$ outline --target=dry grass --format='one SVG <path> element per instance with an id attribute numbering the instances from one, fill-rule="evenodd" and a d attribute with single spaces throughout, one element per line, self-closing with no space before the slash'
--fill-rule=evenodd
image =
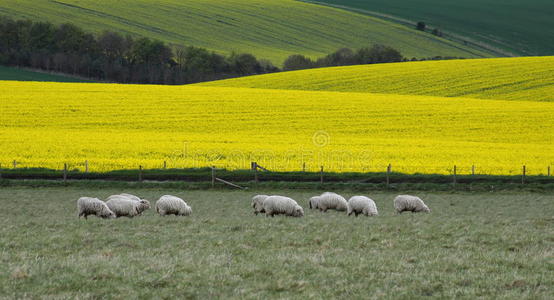
<path id="1" fill-rule="evenodd" d="M 307 210 L 304 218 L 253 216 L 249 198 L 255 193 L 279 193 L 294 196 L 304 207 L 308 198 L 317 191 L 184 191 L 144 189 L 126 191 L 151 199 L 167 193 L 182 196 L 192 205 L 194 212 L 192 218 L 160 217 L 148 210 L 144 216 L 133 219 L 102 220 L 95 218 L 77 220 L 75 202 L 79 195 L 105 196 L 123 191 L 108 189 L 46 188 L 2 188 L 0 194 L 0 294 L 8 298 L 50 297 L 55 298 L 151 298 L 313 298 L 416 298 L 426 296 L 437 298 L 549 298 L 554 292 L 554 267 L 552 263 L 554 243 L 554 197 L 540 194 L 420 194 L 433 210 L 431 214 L 393 214 L 392 194 L 371 193 L 380 210 L 380 216 L 372 218 L 360 217 L 356 218 L 333 212 L 325 214 Z M 345 196 L 353 195 L 348 191 L 342 191 Z"/>

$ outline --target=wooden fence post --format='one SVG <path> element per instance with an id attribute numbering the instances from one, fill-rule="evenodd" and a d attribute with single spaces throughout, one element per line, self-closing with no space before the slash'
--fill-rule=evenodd
<path id="1" fill-rule="evenodd" d="M 164 169 L 168 168 L 167 167 L 167 163 L 164 159 L 163 168 Z"/>
<path id="2" fill-rule="evenodd" d="M 386 180 L 386 187 L 388 188 L 390 184 L 390 178 L 391 168 L 391 164 L 389 163 L 388 167 L 387 165 Z"/>
<path id="3" fill-rule="evenodd" d="M 522 172 L 522 184 L 526 183 L 525 182 L 526 171 L 526 167 L 527 166 L 523 165 Z"/>
<path id="4" fill-rule="evenodd" d="M 17 166 L 17 162 L 15 159 L 13 162 L 13 168 L 15 169 Z"/>
<path id="5" fill-rule="evenodd" d="M 64 163 L 63 178 L 64 184 L 67 180 L 67 163 Z"/>
<path id="6" fill-rule="evenodd" d="M 302 169 L 304 173 L 306 170 L 306 164 L 304 161 L 303 165 L 303 169 Z"/>
<path id="7" fill-rule="evenodd" d="M 212 166 L 212 170 L 211 174 L 212 178 L 212 188 L 215 187 L 215 180 L 216 176 L 215 171 L 215 166 Z"/>
<path id="8" fill-rule="evenodd" d="M 475 165 L 472 165 L 472 176 L 476 175 L 475 174 Z"/>
<path id="9" fill-rule="evenodd" d="M 142 165 L 139 165 L 139 182 L 142 182 L 143 180 L 143 170 Z"/>
<path id="10" fill-rule="evenodd" d="M 252 166 L 254 170 L 254 179 L 257 184 L 258 181 L 258 169 L 257 164 L 258 163 L 254 162 L 253 161 Z"/>
<path id="11" fill-rule="evenodd" d="M 89 169 L 88 160 L 85 160 L 85 173 L 88 173 L 89 171 Z"/>
<path id="12" fill-rule="evenodd" d="M 457 182 L 457 178 L 456 177 L 457 173 L 457 169 L 456 165 L 454 165 L 453 172 L 453 186 L 455 187 Z"/>
<path id="13" fill-rule="evenodd" d="M 0 179 L 2 179 L 2 166 L 0 162 Z"/>
<path id="14" fill-rule="evenodd" d="M 547 175 L 549 178 L 551 175 L 551 166 L 548 166 Z"/>
<path id="15" fill-rule="evenodd" d="M 323 176 L 324 168 L 325 167 L 321 166 L 320 173 L 320 183 L 323 184 Z"/>

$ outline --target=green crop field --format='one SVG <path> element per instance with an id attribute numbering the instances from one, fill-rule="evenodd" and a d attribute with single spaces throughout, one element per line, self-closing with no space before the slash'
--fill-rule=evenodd
<path id="1" fill-rule="evenodd" d="M 39 81 L 62 82 L 90 82 L 90 80 L 61 75 L 38 72 L 23 69 L 15 68 L 0 66 L 0 80 L 5 80 L 28 81 Z"/>
<path id="2" fill-rule="evenodd" d="M 344 10 L 289 0 L 230 0 L 226 1 L 174 0 L 155 1 L 151 0 L 110 0 L 106 1 L 84 0 L 62 0 L 58 1 L 36 0 L 1 0 L 0 15 L 37 20 L 46 20 L 56 23 L 71 22 L 88 30 L 98 32 L 109 30 L 159 39 L 167 42 L 205 47 L 219 52 L 228 53 L 232 51 L 253 53 L 258 57 L 271 60 L 275 65 L 280 65 L 289 55 L 298 53 L 314 57 L 322 56 L 343 47 L 357 48 L 376 43 L 386 44 L 398 49 L 407 57 L 453 56 L 460 57 L 484 57 L 492 55 L 462 45 L 376 18 Z"/>
<path id="3" fill-rule="evenodd" d="M 554 55 L 554 16 L 554 1 L 547 0 L 408 0 L 318 0 L 314 2 L 338 5 L 360 11 L 364 10 L 371 15 L 382 14 L 400 18 L 414 22 L 423 21 L 446 32 L 457 34 L 523 55 Z"/>
<path id="4" fill-rule="evenodd" d="M 389 94 L 422 95 L 448 97 L 464 97 L 509 100 L 554 101 L 554 57 L 525 57 L 521 58 L 504 58 L 415 62 L 338 67 L 314 69 L 254 76 L 218 81 L 209 82 L 200 84 L 206 86 L 237 87 L 302 90 L 383 93 Z"/>
<path id="5" fill-rule="evenodd" d="M 123 191 L 112 188 L 43 188 L 1 187 L 0 192 L 0 295 L 8 299 L 25 298 L 137 298 L 240 299 L 285 298 L 289 299 L 326 298 L 378 299 L 389 298 L 411 299 L 424 297 L 445 298 L 549 299 L 554 293 L 554 217 L 554 196 L 538 194 L 420 194 L 433 211 L 429 214 L 393 214 L 392 193 L 372 193 L 381 214 L 377 217 L 350 217 L 334 211 L 322 213 L 306 209 L 304 218 L 254 216 L 249 199 L 259 192 L 291 195 L 305 208 L 309 197 L 322 191 L 193 191 L 132 188 L 126 191 L 153 200 L 166 193 L 182 197 L 192 206 L 193 215 L 189 217 L 159 217 L 151 208 L 140 217 L 105 220 L 90 216 L 88 220 L 77 218 L 76 199 L 85 195 L 103 198 Z M 344 196 L 350 197 L 353 192 L 343 191 Z"/>

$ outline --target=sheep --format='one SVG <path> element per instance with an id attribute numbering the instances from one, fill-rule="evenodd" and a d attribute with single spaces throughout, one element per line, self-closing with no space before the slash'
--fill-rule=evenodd
<path id="1" fill-rule="evenodd" d="M 134 195 L 125 193 L 121 193 L 120 196 L 124 196 L 134 201 L 136 201 L 141 203 L 143 204 L 139 206 L 139 215 L 142 215 L 142 212 L 145 210 L 150 208 L 150 203 L 148 200 L 144 199 L 142 199 Z"/>
<path id="2" fill-rule="evenodd" d="M 298 205 L 296 201 L 288 197 L 280 196 L 269 196 L 264 200 L 263 205 L 265 212 L 267 217 L 272 217 L 277 214 L 283 214 L 287 216 L 300 217 L 304 217 L 304 212 L 302 207 Z"/>
<path id="3" fill-rule="evenodd" d="M 77 200 L 78 214 L 79 219 L 82 215 L 86 220 L 88 215 L 95 215 L 104 219 L 109 218 L 111 219 L 116 217 L 115 213 L 106 205 L 106 203 L 97 198 L 86 197 L 82 197 Z"/>
<path id="4" fill-rule="evenodd" d="M 144 200 L 137 201 L 127 197 L 128 196 L 116 195 L 112 195 L 107 198 L 106 204 L 116 215 L 118 217 L 126 216 L 127 217 L 132 218 L 141 214 L 142 212 L 150 207 L 148 201 Z"/>
<path id="5" fill-rule="evenodd" d="M 312 209 L 318 209 L 318 205 L 320 198 L 320 196 L 314 196 L 309 199 L 309 208 Z"/>
<path id="6" fill-rule="evenodd" d="M 134 195 L 126 193 L 122 193 L 118 195 L 124 196 L 131 199 L 132 200 L 139 201 L 142 199 Z"/>
<path id="7" fill-rule="evenodd" d="M 325 212 L 329 209 L 333 209 L 337 211 L 346 211 L 348 206 L 347 202 L 345 198 L 335 193 L 327 192 L 326 192 L 319 196 L 319 200 L 317 201 L 317 205 L 320 210 L 321 211 Z"/>
<path id="8" fill-rule="evenodd" d="M 155 205 L 156 207 L 156 211 L 162 216 L 173 214 L 177 216 L 188 216 L 192 214 L 192 208 L 182 199 L 178 197 L 170 195 L 164 195 L 158 199 Z"/>
<path id="9" fill-rule="evenodd" d="M 407 195 L 398 195 L 394 200 L 394 207 L 397 213 L 400 214 L 405 211 L 418 212 L 425 212 L 429 213 L 431 211 L 420 198 L 415 196 Z"/>
<path id="10" fill-rule="evenodd" d="M 350 216 L 353 212 L 357 218 L 358 214 L 363 214 L 367 216 L 378 216 L 378 211 L 375 202 L 371 199 L 367 197 L 363 196 L 352 196 L 348 201 L 348 206 L 347 215 Z"/>
<path id="11" fill-rule="evenodd" d="M 252 198 L 252 204 L 251 204 L 255 214 L 257 215 L 259 213 L 265 213 L 265 211 L 263 207 L 263 201 L 268 197 L 270 197 L 267 195 L 257 195 L 253 197 Z"/>

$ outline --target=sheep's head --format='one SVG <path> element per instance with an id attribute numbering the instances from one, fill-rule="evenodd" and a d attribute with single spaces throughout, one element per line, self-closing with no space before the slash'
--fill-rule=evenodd
<path id="1" fill-rule="evenodd" d="M 105 207 L 102 211 L 100 215 L 101 218 L 108 219 L 112 219 L 116 218 L 116 214 L 109 209 L 110 208 Z"/>
<path id="2" fill-rule="evenodd" d="M 253 207 L 254 207 L 255 212 L 256 214 L 259 213 L 265 213 L 265 209 L 263 207 L 262 203 L 256 202 Z"/>
<path id="3" fill-rule="evenodd" d="M 429 207 L 425 206 L 424 207 L 422 210 L 423 212 L 430 213 L 431 211 Z"/>
<path id="4" fill-rule="evenodd" d="M 141 199 L 140 202 L 141 206 L 145 209 L 149 209 L 150 207 L 150 203 L 149 201 L 145 199 Z"/>
<path id="5" fill-rule="evenodd" d="M 182 215 L 187 216 L 191 215 L 192 213 L 192 209 L 191 207 L 187 205 L 184 209 Z"/>
<path id="6" fill-rule="evenodd" d="M 302 207 L 298 206 L 296 206 L 294 210 L 293 215 L 295 217 L 302 217 L 304 216 L 304 212 Z"/>

